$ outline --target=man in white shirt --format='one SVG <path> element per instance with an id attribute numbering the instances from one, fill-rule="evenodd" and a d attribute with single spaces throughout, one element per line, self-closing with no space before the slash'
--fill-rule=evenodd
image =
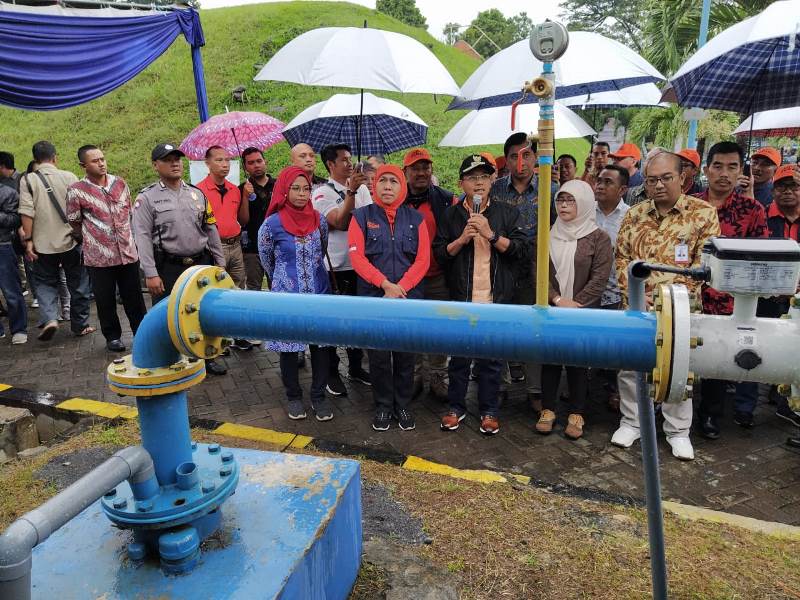
<path id="1" fill-rule="evenodd" d="M 315 209 L 327 220 L 329 227 L 327 253 L 330 264 L 326 265 L 332 273 L 335 284 L 335 292 L 344 295 L 356 295 L 356 275 L 350 263 L 347 238 L 347 231 L 353 210 L 372 203 L 372 199 L 365 184 L 366 178 L 362 170 L 354 170 L 350 146 L 343 144 L 330 144 L 323 148 L 320 154 L 322 161 L 330 175 L 328 181 L 313 191 L 312 202 Z M 347 390 L 342 381 L 338 370 L 339 360 L 336 347 L 330 347 L 330 371 L 326 391 L 334 396 L 347 395 Z M 350 379 L 366 385 L 371 385 L 369 374 L 362 368 L 363 350 L 346 348 L 349 362 L 348 374 Z"/>

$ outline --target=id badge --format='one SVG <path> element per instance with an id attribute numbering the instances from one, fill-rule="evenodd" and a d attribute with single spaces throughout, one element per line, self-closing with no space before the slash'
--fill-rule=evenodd
<path id="1" fill-rule="evenodd" d="M 675 264 L 689 264 L 689 254 L 688 245 L 685 243 L 680 243 L 675 246 Z"/>

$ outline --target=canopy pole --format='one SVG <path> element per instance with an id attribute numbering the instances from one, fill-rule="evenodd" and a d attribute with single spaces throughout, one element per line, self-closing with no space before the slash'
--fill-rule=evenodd
<path id="1" fill-rule="evenodd" d="M 363 113 L 364 95 L 364 91 L 362 88 L 360 91 L 360 107 L 358 119 L 357 124 L 357 150 L 358 162 L 362 161 L 361 160 L 362 140 L 362 129 Z"/>
<path id="2" fill-rule="evenodd" d="M 710 12 L 710 8 L 711 0 L 703 0 L 701 20 L 698 42 L 698 49 L 702 47 L 707 41 L 707 36 Z M 689 122 L 689 128 L 687 140 L 687 148 L 696 149 L 697 143 L 697 135 L 698 121 L 694 119 Z"/>

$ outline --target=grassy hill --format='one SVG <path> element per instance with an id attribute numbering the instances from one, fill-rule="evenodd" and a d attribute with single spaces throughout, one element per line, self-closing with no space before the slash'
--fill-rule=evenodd
<path id="1" fill-rule="evenodd" d="M 139 189 L 154 178 L 149 156 L 154 144 L 165 141 L 179 143 L 198 123 L 189 48 L 181 36 L 168 51 L 138 76 L 113 92 L 87 104 L 61 111 L 38 113 L 0 107 L 0 120 L 3 124 L 2 149 L 15 153 L 18 168 L 24 169 L 30 157 L 31 144 L 40 139 L 49 139 L 57 146 L 61 167 L 81 173 L 74 153 L 82 144 L 93 143 L 105 151 L 111 171 L 125 177 L 132 189 Z M 223 113 L 226 105 L 232 110 L 253 110 L 265 112 L 287 122 L 308 106 L 343 90 L 272 82 L 254 82 L 253 78 L 260 67 L 283 45 L 304 31 L 323 26 L 362 26 L 365 19 L 371 27 L 395 31 L 414 37 L 429 47 L 461 85 L 478 65 L 476 61 L 437 41 L 426 32 L 406 25 L 388 16 L 355 4 L 320 2 L 285 2 L 200 11 L 206 39 L 203 55 L 211 114 Z M 444 112 L 450 98 L 434 99 L 432 95 L 377 93 L 398 100 L 415 112 L 429 125 L 428 145 L 443 185 L 454 187 L 461 158 L 475 149 L 441 148 L 435 145 L 465 112 L 459 111 Z M 288 163 L 288 144 L 281 143 L 268 150 L 267 157 L 271 172 L 275 174 Z M 588 152 L 588 144 L 582 140 L 559 142 L 557 152 L 571 152 L 581 159 Z M 247 86 L 248 104 L 234 104 L 230 91 L 238 85 Z M 341 57 L 358 69 L 359 56 Z M 503 148 L 495 146 L 486 148 L 498 155 Z M 399 163 L 402 153 L 397 153 L 389 158 Z"/>

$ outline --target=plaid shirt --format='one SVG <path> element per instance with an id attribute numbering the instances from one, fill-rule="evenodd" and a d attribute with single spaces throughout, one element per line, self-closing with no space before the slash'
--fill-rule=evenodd
<path id="1" fill-rule="evenodd" d="M 538 176 L 534 175 L 522 193 L 518 192 L 514 186 L 510 175 L 498 179 L 494 182 L 490 191 L 491 200 L 505 203 L 517 208 L 523 218 L 525 232 L 531 240 L 537 237 L 538 211 Z M 551 183 L 551 199 L 554 199 L 558 188 L 557 184 Z M 551 221 L 554 221 L 554 213 L 551 206 Z"/>
<path id="2" fill-rule="evenodd" d="M 720 228 L 716 210 L 705 201 L 682 194 L 666 215 L 660 215 L 652 199 L 635 205 L 625 214 L 618 234 L 615 258 L 617 276 L 624 303 L 627 303 L 627 268 L 629 263 L 637 258 L 650 262 L 681 267 L 695 267 L 700 265 L 702 248 L 709 238 L 720 235 Z M 646 288 L 648 292 L 660 284 L 682 284 L 699 297 L 700 283 L 680 275 L 654 272 L 647 281 Z M 680 263 L 676 261 L 677 248 L 678 244 L 686 244 L 688 254 L 688 263 Z"/>
<path id="3" fill-rule="evenodd" d="M 716 209 L 722 237 L 731 238 L 760 238 L 767 237 L 767 227 L 765 210 L 760 203 L 753 199 L 742 195 L 737 191 L 733 191 L 726 200 L 724 204 Z M 704 283 L 702 295 L 703 312 L 708 314 L 725 315 L 733 314 L 733 297 L 726 293 L 720 292 Z M 694 196 L 708 202 L 709 191 L 707 190 Z"/>

